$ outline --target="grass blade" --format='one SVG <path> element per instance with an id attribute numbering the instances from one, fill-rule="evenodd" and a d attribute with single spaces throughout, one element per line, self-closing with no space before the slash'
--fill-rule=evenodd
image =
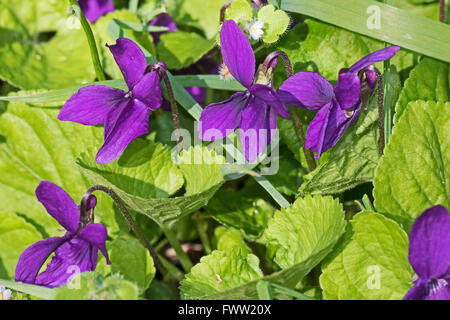
<path id="1" fill-rule="evenodd" d="M 365 0 L 313 0 L 282 0 L 281 9 L 288 11 L 303 14 L 349 30 L 417 52 L 450 63 L 450 26 L 427 18 L 417 14 L 375 1 Z"/>

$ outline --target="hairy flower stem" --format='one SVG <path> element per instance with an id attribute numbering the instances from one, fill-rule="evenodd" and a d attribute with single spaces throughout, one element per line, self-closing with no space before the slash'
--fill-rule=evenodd
<path id="1" fill-rule="evenodd" d="M 377 83 L 378 105 L 378 117 L 380 142 L 379 143 L 380 154 L 383 155 L 385 146 L 385 141 L 384 120 L 384 88 L 383 77 L 380 71 L 376 68 L 374 68 L 375 71 L 377 75 Z"/>
<path id="2" fill-rule="evenodd" d="M 76 0 L 69 0 L 72 6 L 79 18 L 81 24 L 86 35 L 90 49 L 91 56 L 96 75 L 98 80 L 102 81 L 106 80 L 101 64 L 96 44 L 94 36 L 90 25 Z"/>
<path id="3" fill-rule="evenodd" d="M 446 23 L 446 19 L 445 4 L 445 0 L 440 0 L 440 22 L 445 23 Z"/>
<path id="4" fill-rule="evenodd" d="M 171 84 L 166 72 L 164 71 L 160 73 L 162 77 L 166 87 L 169 100 L 171 106 L 171 110 L 173 118 L 175 130 L 177 138 L 177 142 L 178 154 L 179 152 L 180 154 L 183 149 L 180 123 L 178 110 L 176 101 L 173 93 L 173 89 Z"/>
<path id="5" fill-rule="evenodd" d="M 96 185 L 88 189 L 82 199 L 80 207 L 80 211 L 82 217 L 86 215 L 86 209 L 87 201 L 89 197 L 93 192 L 97 191 L 101 191 L 105 193 L 112 198 L 114 202 L 117 206 L 122 214 L 125 218 L 133 231 L 137 236 L 140 240 L 146 249 L 147 248 L 154 261 L 156 266 L 160 272 L 164 275 L 168 273 L 166 269 L 159 258 L 157 253 L 152 246 L 145 236 L 140 228 L 133 219 L 129 213 L 120 197 L 112 190 L 104 186 L 100 185 Z"/>
<path id="6" fill-rule="evenodd" d="M 220 14 L 220 23 L 223 23 L 225 19 L 225 13 L 228 8 L 229 8 L 233 1 L 234 0 L 231 0 L 229 1 L 221 7 Z"/>
<path id="7" fill-rule="evenodd" d="M 302 121 L 299 112 L 296 108 L 291 108 L 291 113 L 296 130 L 297 136 L 302 146 L 308 168 L 310 172 L 316 168 L 316 164 L 313 157 L 311 151 L 305 148 L 306 138 L 303 128 Z M 283 59 L 288 77 L 291 77 L 293 74 L 293 69 L 289 58 L 285 52 L 281 51 L 274 51 L 267 56 L 263 64 L 262 71 L 264 73 L 266 73 L 270 67 L 274 59 L 280 57 Z"/>

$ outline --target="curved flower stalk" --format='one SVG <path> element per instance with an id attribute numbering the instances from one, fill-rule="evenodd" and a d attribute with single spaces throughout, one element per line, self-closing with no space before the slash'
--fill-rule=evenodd
<path id="1" fill-rule="evenodd" d="M 397 46 L 392 46 L 372 53 L 363 58 L 348 69 L 340 69 L 338 80 L 334 86 L 319 74 L 314 72 L 300 72 L 287 79 L 281 86 L 278 91 L 279 96 L 285 104 L 312 110 L 318 110 L 317 114 L 308 127 L 305 147 L 316 153 L 315 158 L 319 159 L 322 153 L 334 146 L 343 135 L 345 131 L 358 117 L 362 107 L 365 107 L 376 86 L 377 80 L 377 70 L 373 67 L 374 63 L 383 61 L 392 58 L 401 49 Z"/>
<path id="2" fill-rule="evenodd" d="M 36 190 L 36 197 L 44 206 L 49 214 L 67 231 L 63 237 L 55 237 L 42 240 L 32 245 L 21 254 L 16 267 L 15 276 L 16 281 L 50 287 L 58 287 L 67 283 L 76 272 L 94 271 L 97 265 L 98 251 L 100 250 L 105 257 L 108 264 L 110 263 L 105 245 L 107 237 L 107 228 L 100 223 L 93 223 L 93 212 L 96 205 L 96 196 L 90 196 L 87 202 L 86 211 L 87 215 L 81 215 L 77 205 L 63 189 L 48 181 L 42 181 Z M 39 273 L 42 266 L 54 251 L 55 254 L 45 271 Z"/>
<path id="3" fill-rule="evenodd" d="M 439 205 L 431 208 L 425 211 L 417 218 L 412 227 L 410 235 L 409 256 L 409 260 L 418 277 L 414 285 L 404 297 L 405 300 L 450 300 L 450 215 L 445 207 Z"/>
<path id="4" fill-rule="evenodd" d="M 289 119 L 289 109 L 284 105 L 271 85 L 266 83 L 261 84 L 255 76 L 255 55 L 248 40 L 243 32 L 233 20 L 227 20 L 223 24 L 220 34 L 221 50 L 225 67 L 233 77 L 243 85 L 248 90 L 236 93 L 229 99 L 221 102 L 208 105 L 204 110 L 200 118 L 201 125 L 200 138 L 206 141 L 212 141 L 223 138 L 234 131 L 238 127 L 240 128 L 241 144 L 245 157 L 250 162 L 255 161 L 258 155 L 262 153 L 270 143 L 277 125 L 277 114 Z"/>
<path id="5" fill-rule="evenodd" d="M 79 4 L 81 9 L 88 20 L 92 23 L 96 22 L 99 18 L 109 12 L 114 11 L 114 4 L 112 0 L 77 0 Z"/>
<path id="6" fill-rule="evenodd" d="M 129 91 L 127 92 L 101 85 L 93 85 L 82 88 L 65 103 L 58 116 L 60 121 L 70 121 L 86 125 L 104 125 L 104 143 L 98 152 L 96 159 L 98 163 L 103 164 L 111 162 L 118 158 L 133 140 L 149 132 L 149 118 L 151 111 L 158 109 L 161 105 L 162 96 L 160 82 L 165 70 L 165 64 L 161 62 L 148 68 L 145 56 L 139 47 L 131 40 L 124 38 L 120 38 L 115 45 L 108 46 L 123 75 Z"/>

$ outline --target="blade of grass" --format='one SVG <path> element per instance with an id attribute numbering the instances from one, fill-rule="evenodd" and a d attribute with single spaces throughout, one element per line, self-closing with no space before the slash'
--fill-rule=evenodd
<path id="1" fill-rule="evenodd" d="M 23 283 L 0 279 L 0 285 L 13 290 L 23 292 L 30 295 L 43 299 L 48 300 L 53 300 L 53 299 L 55 295 L 55 291 L 49 288 L 41 286 L 27 284 Z"/>
<path id="2" fill-rule="evenodd" d="M 365 1 L 357 0 L 335 0 L 331 1 L 327 0 L 282 0 L 281 7 L 284 10 L 298 13 L 315 18 L 348 30 L 355 32 L 383 41 L 450 63 L 450 26 L 427 18 L 415 13 L 399 9 L 383 3 L 369 0 Z M 375 23 L 371 23 L 372 19 L 379 20 L 379 24 Z"/>

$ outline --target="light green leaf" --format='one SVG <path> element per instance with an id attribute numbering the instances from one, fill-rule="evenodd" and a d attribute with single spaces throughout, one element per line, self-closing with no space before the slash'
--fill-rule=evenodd
<path id="1" fill-rule="evenodd" d="M 414 273 L 408 261 L 408 238 L 406 233 L 393 221 L 379 214 L 371 212 L 363 212 L 354 217 L 343 239 L 339 243 L 334 253 L 322 267 L 323 273 L 320 278 L 320 283 L 323 290 L 323 294 L 326 299 L 358 299 L 383 300 L 402 299 L 411 286 L 410 282 Z"/>
<path id="2" fill-rule="evenodd" d="M 225 157 L 215 154 L 214 150 L 209 150 L 208 148 L 197 145 L 198 146 L 192 147 L 188 150 L 183 150 L 178 159 L 178 164 L 186 180 L 186 195 L 191 195 L 203 192 L 207 190 L 211 187 L 224 182 L 223 176 L 221 172 L 221 168 L 225 163 Z"/>
<path id="3" fill-rule="evenodd" d="M 184 24 L 190 25 L 201 29 L 205 34 L 206 38 L 211 39 L 215 36 L 219 26 L 220 10 L 224 4 L 226 4 L 229 0 L 191 0 L 187 1 L 183 0 L 172 0 L 167 6 L 168 12 L 175 21 L 183 21 Z"/>
<path id="4" fill-rule="evenodd" d="M 161 35 L 160 40 L 157 46 L 158 59 L 165 62 L 168 68 L 177 70 L 185 68 L 198 61 L 215 46 L 215 40 L 208 40 L 195 33 L 180 31 L 166 33 Z"/>
<path id="5" fill-rule="evenodd" d="M 450 103 L 417 101 L 409 103 L 404 113 L 395 127 L 394 132 L 377 169 L 374 184 L 375 207 L 377 211 L 384 214 L 400 223 L 408 230 L 414 221 L 426 208 L 439 204 L 450 208 Z"/>
<path id="6" fill-rule="evenodd" d="M 214 237 L 213 239 L 216 244 L 215 246 L 218 250 L 223 251 L 234 247 L 238 247 L 242 249 L 246 254 L 251 252 L 250 248 L 247 245 L 242 237 L 241 233 L 237 230 L 232 228 L 227 228 L 222 226 L 218 226 L 214 231 Z"/>
<path id="7" fill-rule="evenodd" d="M 279 38 L 287 29 L 290 23 L 290 19 L 288 15 L 282 10 L 277 10 L 273 5 L 269 4 L 262 7 L 258 12 L 258 20 L 264 22 L 264 35 L 262 39 L 266 43 L 272 43 L 277 42 Z"/>
<path id="8" fill-rule="evenodd" d="M 332 249 L 340 237 L 344 232 L 345 227 L 344 214 L 342 206 L 338 200 L 329 196 L 325 197 L 319 196 L 308 196 L 304 198 L 298 198 L 291 207 L 276 212 L 274 216 L 270 221 L 264 235 L 267 242 L 268 251 L 273 255 L 275 261 L 281 268 L 285 269 L 293 266 L 297 264 L 303 264 L 308 265 L 311 269 L 321 261 Z"/>
<path id="9" fill-rule="evenodd" d="M 324 162 L 311 173 L 303 177 L 305 181 L 299 190 L 300 195 L 311 194 L 332 194 L 342 192 L 363 183 L 372 181 L 378 162 L 380 156 L 378 142 L 379 138 L 378 123 L 377 97 L 375 93 L 371 99 L 368 109 L 362 109 L 358 119 L 354 124 L 349 127 L 344 135 L 341 139 L 329 152 L 329 157 L 328 161 Z"/>
<path id="10" fill-rule="evenodd" d="M 329 197 L 317 196 L 313 198 L 298 199 L 289 209 L 277 212 L 275 216 L 270 223 L 265 235 L 271 243 L 272 252 L 278 255 L 277 262 L 287 267 L 264 278 L 256 267 L 258 262 L 252 254 L 246 256 L 241 253 L 239 247 L 228 248 L 224 251 L 215 251 L 210 255 L 202 258 L 199 264 L 195 266 L 182 283 L 181 291 L 189 298 L 220 299 L 258 299 L 257 285 L 260 280 L 278 284 L 292 289 L 329 253 L 339 238 L 344 232 L 345 225 L 343 209 L 339 202 Z M 230 279 L 225 286 L 221 286 L 216 275 L 225 283 L 225 279 Z M 293 249 L 290 257 L 282 252 Z M 288 238 L 292 241 L 300 241 L 300 243 L 287 243 Z M 285 222 L 292 223 L 286 227 Z M 229 264 L 233 268 L 228 268 Z"/>
<path id="11" fill-rule="evenodd" d="M 180 291 L 187 299 L 200 299 L 205 298 L 210 299 L 217 293 L 226 291 L 235 288 L 252 281 L 261 278 L 263 275 L 259 265 L 259 259 L 254 255 L 242 250 L 240 247 L 233 247 L 222 251 L 218 250 L 213 251 L 210 255 L 202 257 L 199 263 L 192 268 L 190 273 L 186 275 L 185 279 L 181 283 Z"/>
<path id="12" fill-rule="evenodd" d="M 428 58 L 424 58 L 411 72 L 409 78 L 406 80 L 395 109 L 396 113 L 394 118 L 395 124 L 400 119 L 408 103 L 412 101 L 421 100 L 441 101 L 446 102 L 450 100 L 450 89 L 449 78 L 450 80 L 449 64 Z"/>
<path id="13" fill-rule="evenodd" d="M 111 269 L 113 273 L 120 273 L 127 280 L 136 283 L 141 291 L 145 291 L 149 286 L 156 273 L 156 270 L 154 266 L 153 261 L 147 249 L 141 245 L 141 244 L 138 240 L 130 238 L 128 239 L 118 238 L 113 241 L 108 247 L 111 263 Z"/>
<path id="14" fill-rule="evenodd" d="M 54 289 L 55 295 L 54 300 L 137 300 L 139 292 L 137 286 L 131 282 L 124 280 L 122 276 L 116 275 L 105 277 L 95 272 L 84 272 L 73 277 L 72 281 L 67 285 Z"/>
<path id="15" fill-rule="evenodd" d="M 53 0 L 44 2 L 37 0 L 1 0 L 0 5 L 0 27 L 1 31 L 0 42 L 0 77 L 13 85 L 23 89 L 52 89 L 69 87 L 81 83 L 91 82 L 95 77 L 90 56 L 86 53 L 89 49 L 84 33 L 75 17 L 68 16 L 66 12 L 69 7 L 69 2 Z M 56 31 L 56 35 L 47 42 L 38 40 L 41 32 Z"/>
<path id="16" fill-rule="evenodd" d="M 248 22 L 252 20 L 253 14 L 253 10 L 248 0 L 236 0 L 231 3 L 231 5 L 226 9 L 225 14 L 225 20 L 234 20 L 237 24 L 241 23 L 245 25 Z"/>
<path id="17" fill-rule="evenodd" d="M 75 160 L 78 155 L 87 148 L 99 148 L 103 140 L 103 128 L 93 127 L 88 127 L 70 122 L 64 122 L 57 120 L 58 110 L 34 108 L 22 103 L 9 103 L 5 111 L 0 116 L 0 177 L 0 197 L 2 201 L 2 210 L 18 214 L 34 225 L 44 235 L 61 235 L 60 226 L 46 211 L 36 198 L 35 190 L 41 181 L 45 180 L 53 182 L 65 190 L 78 203 L 90 185 L 76 165 Z M 95 210 L 97 221 L 107 225 L 110 235 L 118 231 L 118 226 L 114 216 L 112 202 L 107 196 L 99 195 L 98 204 Z"/>
<path id="18" fill-rule="evenodd" d="M 37 231 L 35 227 L 16 214 L 6 213 L 0 213 L 0 277 L 6 279 L 10 279 L 14 278 L 15 268 L 19 258 L 24 250 L 34 243 L 42 239 L 41 234 Z"/>
<path id="19" fill-rule="evenodd" d="M 249 237 L 254 238 L 258 238 L 267 226 L 269 220 L 275 210 L 273 206 L 264 200 L 242 190 L 238 191 L 228 188 L 224 188 L 212 198 L 207 208 L 208 211 L 214 219 L 227 226 L 235 228 L 244 232 Z"/>
<path id="20" fill-rule="evenodd" d="M 107 165 L 100 165 L 95 162 L 93 155 L 84 154 L 78 159 L 77 163 L 86 175 L 92 184 L 99 184 L 113 189 L 131 209 L 144 214 L 151 218 L 161 226 L 166 224 L 170 226 L 182 217 L 203 207 L 220 187 L 221 183 L 211 186 L 203 192 L 185 196 L 168 198 L 183 185 L 183 177 L 181 172 L 172 161 L 170 151 L 162 145 L 146 140 L 138 139 L 133 142 L 119 159 Z M 206 176 L 204 181 L 211 181 Z"/>

